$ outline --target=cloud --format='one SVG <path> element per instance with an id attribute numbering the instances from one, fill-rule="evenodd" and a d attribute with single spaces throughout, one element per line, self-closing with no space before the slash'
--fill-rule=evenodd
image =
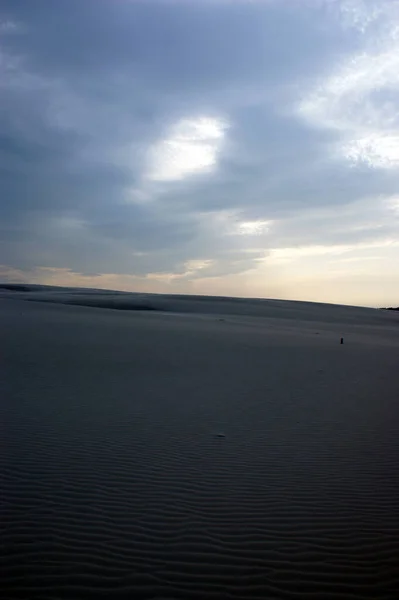
<path id="1" fill-rule="evenodd" d="M 245 221 L 239 224 L 237 228 L 238 233 L 242 235 L 259 235 L 266 230 L 267 231 L 271 227 L 271 222 L 269 221 L 255 220 L 257 221 Z"/>
<path id="2" fill-rule="evenodd" d="M 309 92 L 305 94 L 298 107 L 298 114 L 308 122 L 316 127 L 334 130 L 339 135 L 338 150 L 344 158 L 353 163 L 363 163 L 376 168 L 396 169 L 399 163 L 399 118 L 396 106 L 399 97 L 399 3 L 394 0 L 387 2 L 381 0 L 380 4 L 361 2 L 344 2 L 341 7 L 343 15 L 350 18 L 350 23 L 363 33 L 369 32 L 361 50 L 342 58 L 331 74 L 324 76 Z"/>
<path id="3" fill-rule="evenodd" d="M 149 166 L 147 177 L 154 181 L 176 181 L 191 175 L 210 172 L 217 166 L 218 156 L 221 149 L 227 127 L 221 119 L 200 116 L 196 118 L 182 119 L 174 125 L 166 138 L 156 143 L 149 152 Z"/>
<path id="4" fill-rule="evenodd" d="M 329 271 L 337 273 L 337 259 L 344 278 L 385 260 L 392 270 L 399 249 L 389 244 L 399 232 L 396 194 L 399 182 L 397 170 L 399 129 L 397 117 L 398 67 L 397 1 L 326 0 L 303 2 L 166 2 L 151 0 L 145 2 L 75 1 L 56 7 L 51 0 L 34 5 L 4 0 L 0 14 L 0 250 L 8 277 L 130 289 L 207 293 L 325 297 L 331 287 L 325 279 Z M 361 283 L 363 301 L 374 298 L 373 288 Z M 358 296 L 343 286 L 341 301 L 351 301 Z M 323 279 L 323 292 L 317 292 L 317 282 Z"/>
<path id="5" fill-rule="evenodd" d="M 375 25 L 381 18 L 384 19 L 386 14 L 390 12 L 388 7 L 393 5 L 392 1 L 389 3 L 385 0 L 345 0 L 338 2 L 333 3 L 338 6 L 340 16 L 345 26 L 359 30 L 362 34 L 366 33 L 370 26 Z"/>
<path id="6" fill-rule="evenodd" d="M 303 246 L 299 247 L 277 249 L 273 250 L 269 260 L 277 262 L 290 262 L 302 259 L 304 257 L 317 257 L 331 255 L 341 256 L 356 251 L 362 251 L 372 249 L 374 250 L 388 247 L 395 248 L 399 247 L 399 242 L 393 239 L 380 242 L 362 243 L 347 245 L 342 244 L 336 245 Z M 359 261 L 365 258 L 361 256 L 342 259 L 343 260 Z M 372 255 L 372 259 L 379 258 Z M 366 256 L 366 260 L 371 258 Z"/>

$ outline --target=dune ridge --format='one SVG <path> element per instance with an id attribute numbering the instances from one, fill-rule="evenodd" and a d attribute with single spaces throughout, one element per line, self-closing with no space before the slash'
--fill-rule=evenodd
<path id="1" fill-rule="evenodd" d="M 399 323 L 399 319 L 392 313 L 371 308 L 310 302 L 272 299 L 267 299 L 169 294 L 140 293 L 82 288 L 66 288 L 54 286 L 23 284 L 0 284 L 0 298 L 25 300 L 39 302 L 124 310 L 143 310 L 206 315 L 229 315 L 270 318 L 303 320 L 312 321 L 369 325 L 374 324 L 392 327 L 393 323 Z"/>
<path id="2" fill-rule="evenodd" d="M 34 292 L 8 290 L 8 299 L 0 298 L 0 322 L 3 340 L 1 420 L 4 424 L 4 451 L 0 457 L 2 489 L 0 532 L 3 549 L 0 558 L 4 598 L 141 598 L 145 599 L 362 598 L 394 599 L 399 588 L 399 477 L 397 470 L 399 447 L 398 377 L 399 335 L 398 314 L 364 309 L 278 302 L 262 305 L 262 318 L 251 303 L 242 302 L 242 313 L 219 313 L 221 307 L 241 304 L 227 299 L 203 302 L 208 308 L 201 313 L 178 315 L 155 311 L 129 313 L 64 303 L 73 293 L 59 290 L 62 303 L 20 300 L 18 296 Z M 157 300 L 171 306 L 175 299 L 161 297 Z M 346 344 L 338 344 L 343 329 Z M 180 309 L 190 302 L 180 299 Z"/>

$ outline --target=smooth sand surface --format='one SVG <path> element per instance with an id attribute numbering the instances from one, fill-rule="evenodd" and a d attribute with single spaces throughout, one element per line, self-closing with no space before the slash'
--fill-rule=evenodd
<path id="1" fill-rule="evenodd" d="M 399 587 L 399 315 L 393 312 L 306 303 L 107 294 L 100 292 L 27 288 L 23 291 L 3 290 L 0 297 L 2 450 L 1 455 L 1 598 L 36 599 L 171 599 L 315 599 L 352 598 L 397 599 Z M 112 310 L 87 306 L 95 296 L 102 307 L 107 296 L 114 302 L 152 302 L 152 310 Z M 79 305 L 70 305 L 72 296 L 80 298 Z"/>

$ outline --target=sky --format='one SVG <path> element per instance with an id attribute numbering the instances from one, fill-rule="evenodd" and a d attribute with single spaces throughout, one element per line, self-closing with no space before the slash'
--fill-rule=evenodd
<path id="1" fill-rule="evenodd" d="M 150 292 L 276 298 L 374 306 L 399 305 L 399 0 L 34 0 L 2 0 L 0 11 L 0 280 Z"/>

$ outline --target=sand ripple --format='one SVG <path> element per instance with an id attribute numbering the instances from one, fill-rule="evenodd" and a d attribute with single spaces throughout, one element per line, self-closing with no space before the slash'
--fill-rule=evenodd
<path id="1" fill-rule="evenodd" d="M 141 316 L 128 322 L 87 316 L 87 311 L 64 319 L 61 313 L 32 312 L 15 321 L 10 307 L 3 323 L 7 346 L 5 354 L 5 399 L 1 404 L 5 450 L 1 457 L 1 565 L 3 598 L 36 599 L 64 598 L 215 599 L 364 598 L 394 599 L 399 588 L 399 426 L 397 364 L 391 346 L 344 348 L 345 359 L 341 347 L 319 339 L 298 351 L 298 342 L 271 336 L 243 346 L 241 334 L 229 333 L 224 324 L 171 325 L 170 319 L 148 322 Z M 193 352 L 179 351 L 191 344 Z"/>

